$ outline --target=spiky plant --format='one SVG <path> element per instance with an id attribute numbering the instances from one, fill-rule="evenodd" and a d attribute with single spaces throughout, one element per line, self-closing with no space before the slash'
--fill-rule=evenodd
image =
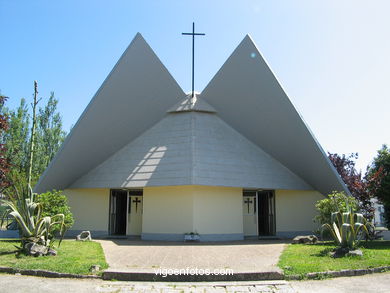
<path id="1" fill-rule="evenodd" d="M 343 248 L 352 249 L 356 247 L 362 238 L 362 234 L 370 235 L 368 229 L 371 224 L 365 219 L 363 215 L 359 213 L 354 213 L 350 208 L 350 212 L 335 212 L 331 214 L 331 224 L 326 223 L 322 225 L 321 230 L 322 234 L 325 230 L 329 230 L 335 242 L 339 247 Z"/>
<path id="2" fill-rule="evenodd" d="M 61 228 L 60 231 L 60 237 L 59 244 L 61 243 L 65 230 L 64 214 L 59 214 L 51 216 L 42 216 L 42 205 L 34 201 L 35 195 L 29 187 L 29 195 L 20 195 L 17 189 L 15 189 L 16 197 L 10 200 L 1 200 L 1 202 L 7 206 L 7 209 L 3 216 L 3 221 L 6 217 L 11 216 L 15 220 L 18 226 L 21 240 L 21 250 L 25 249 L 27 243 L 36 243 L 48 247 L 52 247 L 54 238 L 54 233 L 55 225 L 59 224 Z"/>

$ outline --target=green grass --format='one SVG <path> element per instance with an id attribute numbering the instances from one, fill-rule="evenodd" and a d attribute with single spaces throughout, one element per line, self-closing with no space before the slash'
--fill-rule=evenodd
<path id="1" fill-rule="evenodd" d="M 367 242 L 361 242 L 359 249 L 363 250 L 363 257 L 356 256 L 339 258 L 332 258 L 327 254 L 336 247 L 330 242 L 313 245 L 298 244 L 290 245 L 284 250 L 280 258 L 278 265 L 284 271 L 285 275 L 304 275 L 311 272 L 337 271 L 345 269 L 362 269 L 386 266 L 390 266 L 390 241 L 371 241 Z"/>
<path id="2" fill-rule="evenodd" d="M 57 256 L 32 257 L 23 255 L 19 256 L 15 253 L 16 249 L 14 245 L 19 245 L 19 241 L 0 240 L 0 266 L 22 269 L 38 269 L 64 273 L 83 274 L 92 274 L 88 271 L 92 265 L 100 265 L 102 269 L 106 269 L 108 266 L 100 243 L 94 242 L 82 242 L 71 240 L 64 240 L 59 248 L 55 247 L 58 253 Z"/>

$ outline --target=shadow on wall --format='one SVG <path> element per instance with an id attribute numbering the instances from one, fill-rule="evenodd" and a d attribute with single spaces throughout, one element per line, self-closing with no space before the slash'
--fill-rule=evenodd
<path id="1" fill-rule="evenodd" d="M 138 164 L 130 173 L 130 174 L 124 181 L 120 187 L 127 187 L 132 183 L 131 185 L 135 185 L 142 186 L 146 185 L 153 175 L 164 156 L 167 150 L 166 146 L 156 146 L 151 148 L 141 161 Z"/>

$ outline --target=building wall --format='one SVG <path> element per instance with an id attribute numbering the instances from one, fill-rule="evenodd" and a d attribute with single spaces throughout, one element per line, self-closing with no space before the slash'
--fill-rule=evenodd
<path id="1" fill-rule="evenodd" d="M 171 187 L 152 187 L 144 188 L 143 197 L 144 197 L 143 208 L 143 216 L 142 221 L 143 233 L 150 233 L 154 234 L 161 233 L 166 233 L 173 234 L 189 232 L 193 231 L 193 194 L 192 192 L 193 188 L 189 186 L 175 186 Z"/>
<path id="2" fill-rule="evenodd" d="M 108 234 L 109 206 L 109 196 L 110 192 L 109 189 L 65 189 L 63 193 L 67 196 L 69 205 L 70 205 L 75 221 L 74 225 L 69 232 L 68 235 L 75 234 L 81 230 L 88 230 L 92 231 L 92 237 L 97 234 Z"/>
<path id="3" fill-rule="evenodd" d="M 224 234 L 236 234 L 243 233 L 242 195 L 242 188 L 211 187 L 207 186 L 195 186 L 193 191 L 194 197 L 194 229 L 196 229 L 199 234 L 213 234 L 217 233 Z"/>
<path id="4" fill-rule="evenodd" d="M 204 241 L 213 240 L 237 240 L 243 238 L 243 215 L 242 204 L 243 196 L 241 188 L 218 187 L 208 186 L 173 186 L 169 187 L 145 187 L 143 195 L 142 238 L 148 240 L 183 240 L 183 233 L 198 232 Z M 275 190 L 276 232 L 278 236 L 289 237 L 304 233 L 310 233 L 318 227 L 312 220 L 316 214 L 315 203 L 324 198 L 318 191 Z M 109 209 L 109 189 L 67 189 L 63 191 L 67 198 L 76 222 L 67 235 L 75 234 L 82 230 L 91 230 L 97 236 L 108 234 Z"/>
<path id="5" fill-rule="evenodd" d="M 242 211 L 242 189 L 237 188 L 196 186 L 174 186 L 170 187 L 144 187 L 143 228 L 142 239 L 167 240 L 183 240 L 183 233 L 197 232 L 201 235 L 201 239 L 205 241 L 212 240 L 237 240 L 243 238 Z"/>
<path id="6" fill-rule="evenodd" d="M 316 211 L 315 204 L 318 200 L 324 199 L 324 196 L 317 191 L 295 190 L 275 190 L 275 203 L 276 225 L 276 234 L 283 237 L 292 237 L 302 233 L 311 233 L 319 227 L 314 223 L 313 219 L 317 213 Z"/>

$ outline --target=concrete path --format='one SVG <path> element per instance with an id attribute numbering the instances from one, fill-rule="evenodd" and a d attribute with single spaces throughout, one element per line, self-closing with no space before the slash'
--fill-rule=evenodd
<path id="1" fill-rule="evenodd" d="M 263 241 L 258 240 L 252 241 L 242 241 L 223 243 L 203 243 L 163 242 L 147 242 L 138 240 L 97 240 L 102 244 L 110 270 L 114 270 L 138 272 L 154 272 L 158 269 L 192 269 L 225 270 L 229 269 L 236 273 L 259 272 L 279 272 L 280 270 L 277 266 L 278 259 L 285 246 L 285 242 L 269 240 Z"/>
<path id="2" fill-rule="evenodd" d="M 272 282 L 239 282 L 217 283 L 155 283 L 147 282 L 143 283 L 139 282 L 114 282 L 98 280 L 60 279 L 52 279 L 36 277 L 9 275 L 4 274 L 0 276 L 0 292 L 9 293 L 7 292 L 17 293 L 24 292 L 57 293 L 75 292 L 80 293 L 93 292 L 106 293 L 145 292 L 174 293 L 201 292 L 205 293 L 228 292 L 264 292 L 287 293 L 320 293 L 324 292 L 341 293 L 382 293 L 389 292 L 390 284 L 390 272 L 356 277 L 338 278 L 319 281 L 311 281 L 289 282 L 282 281 Z"/>

